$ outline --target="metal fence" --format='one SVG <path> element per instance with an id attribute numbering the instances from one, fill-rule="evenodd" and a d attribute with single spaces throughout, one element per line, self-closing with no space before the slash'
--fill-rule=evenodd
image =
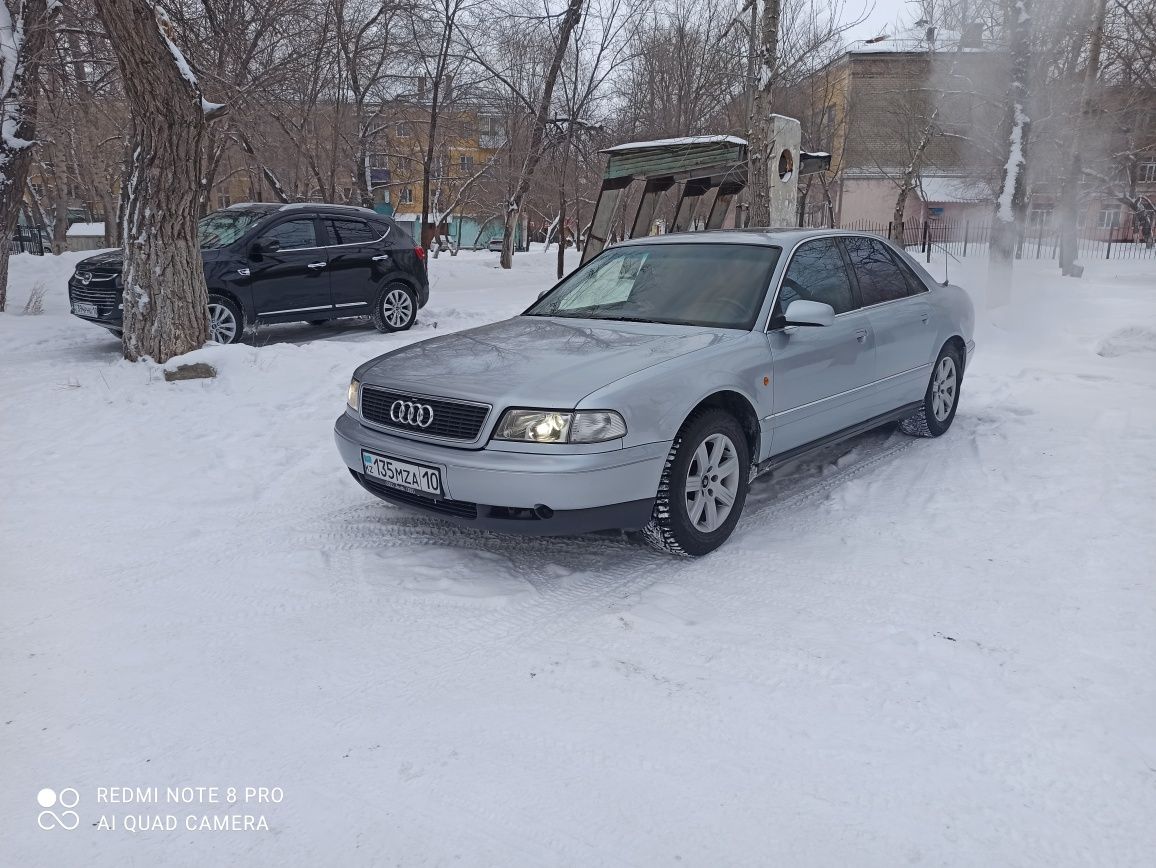
<path id="1" fill-rule="evenodd" d="M 43 256 L 45 252 L 42 231 L 40 227 L 20 226 L 10 241 L 10 253 L 30 253 L 34 255 Z"/>
<path id="2" fill-rule="evenodd" d="M 903 246 L 913 253 L 917 250 L 929 258 L 932 250 L 940 250 L 957 257 L 972 255 L 986 255 L 991 233 L 991 221 L 966 220 L 944 221 L 908 222 L 901 225 Z M 1139 230 L 1128 227 L 1112 227 L 1098 228 L 1080 227 L 1077 242 L 1077 259 L 1127 259 L 1156 258 L 1156 240 L 1151 236 L 1145 238 Z M 1028 226 L 1018 242 L 1016 256 L 1021 259 L 1057 259 L 1059 250 L 1060 229 L 1052 226 Z M 850 221 L 839 228 L 891 237 L 891 224 L 880 221 Z"/>

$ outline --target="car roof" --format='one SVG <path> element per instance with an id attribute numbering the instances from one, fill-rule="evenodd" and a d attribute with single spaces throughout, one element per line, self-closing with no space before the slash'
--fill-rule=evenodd
<path id="1" fill-rule="evenodd" d="M 642 237 L 625 240 L 614 246 L 673 243 L 705 243 L 780 246 L 787 248 L 813 238 L 868 234 L 827 228 L 810 228 L 784 227 L 780 228 L 756 228 L 689 231 Z"/>
<path id="2" fill-rule="evenodd" d="M 306 212 L 318 212 L 352 214 L 382 218 L 388 216 L 360 206 L 340 204 L 308 202 L 286 203 L 265 203 L 243 202 L 231 205 L 223 210 L 246 211 L 252 211 L 265 213 L 288 212 L 299 210 Z"/>

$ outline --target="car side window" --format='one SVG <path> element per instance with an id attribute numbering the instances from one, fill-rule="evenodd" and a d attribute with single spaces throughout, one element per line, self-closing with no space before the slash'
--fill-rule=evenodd
<path id="1" fill-rule="evenodd" d="M 907 281 L 909 289 L 909 294 L 916 294 L 929 291 L 927 286 L 920 280 L 911 267 L 896 251 L 889 251 Z"/>
<path id="2" fill-rule="evenodd" d="M 860 236 L 854 236 L 843 239 L 858 280 L 861 302 L 864 307 L 905 298 L 910 292 L 907 280 L 885 245 L 880 241 Z"/>
<path id="3" fill-rule="evenodd" d="M 287 250 L 314 247 L 318 246 L 315 224 L 312 218 L 290 220 L 279 224 L 264 233 L 261 240 L 277 240 L 280 244 L 280 250 Z"/>
<path id="4" fill-rule="evenodd" d="M 850 279 L 842 256 L 834 239 L 828 238 L 805 242 L 796 249 L 782 281 L 775 313 L 778 317 L 784 314 L 790 303 L 796 300 L 808 300 L 829 304 L 839 314 L 852 310 L 855 306 Z"/>
<path id="5" fill-rule="evenodd" d="M 327 218 L 327 224 L 334 244 L 342 245 L 349 244 L 366 244 L 378 241 L 386 233 L 377 230 L 374 226 L 362 220 L 338 218 Z"/>

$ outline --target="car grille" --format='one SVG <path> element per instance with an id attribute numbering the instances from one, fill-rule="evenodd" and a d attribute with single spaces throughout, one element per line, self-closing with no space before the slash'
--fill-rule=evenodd
<path id="1" fill-rule="evenodd" d="M 93 272 L 92 277 L 89 284 L 85 285 L 75 278 L 69 282 L 70 301 L 94 303 L 100 308 L 115 309 L 121 303 L 122 291 L 117 285 L 116 274 L 104 274 Z"/>
<path id="2" fill-rule="evenodd" d="M 355 476 L 369 491 L 386 500 L 426 510 L 434 513 L 472 520 L 477 519 L 477 504 L 447 499 L 434 499 L 381 484 L 364 475 L 354 472 Z"/>
<path id="3" fill-rule="evenodd" d="M 489 406 L 395 392 L 368 385 L 363 385 L 361 395 L 361 412 L 365 419 L 379 425 L 423 435 L 473 442 L 477 438 L 489 412 Z M 391 409 L 397 401 L 408 402 L 430 408 L 434 418 L 426 427 L 403 420 L 398 421 L 391 417 Z"/>

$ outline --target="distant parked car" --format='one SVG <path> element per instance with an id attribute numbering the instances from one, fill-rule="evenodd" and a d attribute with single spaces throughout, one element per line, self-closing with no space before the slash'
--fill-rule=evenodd
<path id="1" fill-rule="evenodd" d="M 219 343 L 240 341 L 246 325 L 306 321 L 317 324 L 341 317 L 370 316 L 378 330 L 389 332 L 410 329 L 429 295 L 424 249 L 388 217 L 361 207 L 307 203 L 283 205 L 246 203 L 213 212 L 200 221 L 199 231 L 209 298 L 210 337 Z M 72 314 L 119 334 L 122 328 L 122 253 L 117 250 L 81 260 L 68 284 Z"/>
<path id="2" fill-rule="evenodd" d="M 969 298 L 959 287 L 938 284 L 909 256 L 878 237 L 826 230 L 679 233 L 628 241 L 606 250 L 544 294 L 519 317 L 413 344 L 364 363 L 353 373 L 347 408 L 334 425 L 341 458 L 363 488 L 385 500 L 483 529 L 552 535 L 609 529 L 640 530 L 653 545 L 676 554 L 703 555 L 725 542 L 740 517 L 751 478 L 816 448 L 894 421 L 911 436 L 940 436 L 953 424 L 964 370 L 972 358 L 974 312 Z"/>
<path id="3" fill-rule="evenodd" d="M 498 237 L 490 240 L 487 244 L 487 249 L 492 252 L 500 252 L 503 247 L 503 237 Z"/>

